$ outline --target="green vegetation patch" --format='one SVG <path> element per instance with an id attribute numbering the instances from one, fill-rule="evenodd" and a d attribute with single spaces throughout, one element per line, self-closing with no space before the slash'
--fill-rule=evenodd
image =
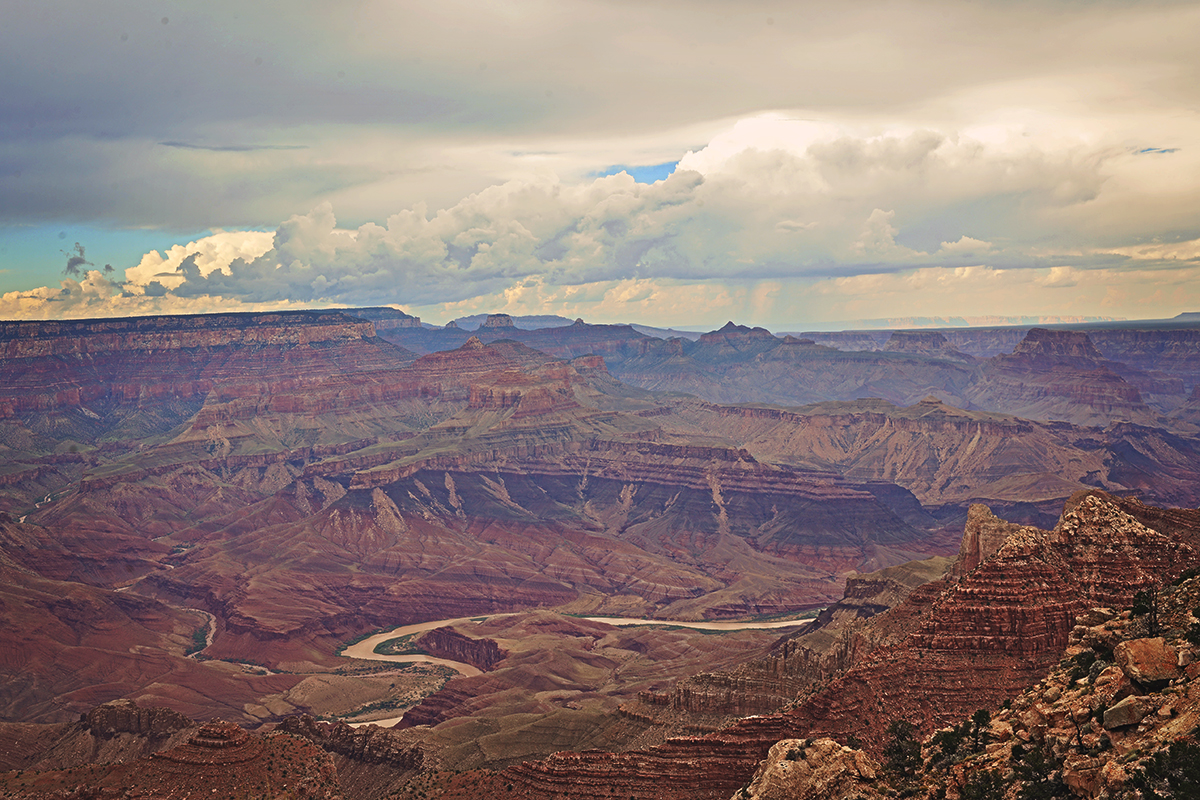
<path id="1" fill-rule="evenodd" d="M 394 656 L 399 655 L 430 655 L 427 651 L 414 645 L 413 642 L 418 634 L 414 633 L 381 642 L 374 647 L 373 652 L 380 655 Z"/>
<path id="2" fill-rule="evenodd" d="M 185 655 L 189 656 L 199 652 L 206 648 L 208 643 L 208 638 L 209 623 L 207 623 L 195 629 L 192 635 L 192 643 L 185 651 Z"/>

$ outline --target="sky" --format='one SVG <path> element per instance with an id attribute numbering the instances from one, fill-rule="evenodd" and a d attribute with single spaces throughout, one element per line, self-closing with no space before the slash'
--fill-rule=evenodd
<path id="1" fill-rule="evenodd" d="M 0 33 L 0 319 L 35 319 L 390 304 L 435 323 L 474 313 L 555 314 L 588 320 L 696 328 L 734 321 L 801 331 L 834 321 L 907 317 L 1008 315 L 1161 318 L 1200 308 L 1200 4 L 1193 2 L 1017 1 L 769 2 L 579 0 L 274 2 L 21 0 L 6 7 Z"/>

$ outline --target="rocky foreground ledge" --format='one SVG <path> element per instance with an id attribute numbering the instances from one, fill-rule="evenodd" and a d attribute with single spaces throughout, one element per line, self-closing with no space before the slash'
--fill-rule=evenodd
<path id="1" fill-rule="evenodd" d="M 1200 798 L 1200 620 L 1200 582 L 1194 579 L 1173 590 L 1165 602 L 1172 623 L 1167 636 L 1138 636 L 1146 631 L 1146 621 L 1099 607 L 1084 615 L 1062 662 L 1042 681 L 996 711 L 939 731 L 907 751 L 893 745 L 881 760 L 827 738 L 782 740 L 774 745 L 748 785 L 733 794 L 734 800 L 775 800 L 807 798 L 870 800 L 894 796 L 976 799 L 1076 797 L 1139 800 L 1153 797 Z"/>

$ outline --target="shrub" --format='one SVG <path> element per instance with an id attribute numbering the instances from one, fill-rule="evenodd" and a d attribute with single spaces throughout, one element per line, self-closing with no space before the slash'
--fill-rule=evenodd
<path id="1" fill-rule="evenodd" d="M 981 770 L 974 773 L 960 789 L 960 800 L 1004 800 L 1006 786 L 999 773 L 993 770 Z"/>
<path id="2" fill-rule="evenodd" d="M 1174 741 L 1166 751 L 1161 751 L 1148 760 L 1141 770 L 1131 776 L 1130 785 L 1140 791 L 1144 800 L 1159 800 L 1163 798 L 1191 798 L 1200 797 L 1200 745 L 1184 740 Z"/>
<path id="3" fill-rule="evenodd" d="M 1097 660 L 1096 654 L 1090 650 L 1085 650 L 1067 661 L 1070 669 L 1068 676 L 1069 682 L 1073 683 L 1078 680 L 1087 676 L 1092 666 Z"/>
<path id="4" fill-rule="evenodd" d="M 884 754 L 886 761 L 886 769 L 894 774 L 907 777 L 915 774 L 921 763 L 921 745 L 914 735 L 917 729 L 915 725 L 905 720 L 896 720 L 889 724 L 888 733 L 891 739 L 884 749 Z"/>

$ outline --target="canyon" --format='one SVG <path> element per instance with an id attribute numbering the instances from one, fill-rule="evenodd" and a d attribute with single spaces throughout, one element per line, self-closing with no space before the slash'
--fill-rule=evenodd
<path id="1" fill-rule="evenodd" d="M 742 787 L 780 739 L 855 741 L 878 759 L 888 720 L 906 718 L 924 735 L 1019 695 L 1053 669 L 1070 646 L 1075 620 L 1098 607 L 1128 609 L 1136 592 L 1174 579 L 1197 561 L 1200 449 L 1193 409 L 1200 386 L 1200 339 L 1186 326 L 1096 329 L 782 336 L 734 323 L 692 339 L 655 339 L 629 325 L 574 324 L 524 331 L 494 314 L 476 331 L 430 327 L 390 307 L 307 312 L 0 324 L 0 514 L 2 750 L 49 742 L 95 708 L 167 708 L 187 719 L 225 718 L 229 749 L 268 752 L 268 729 L 301 737 L 310 790 L 374 798 L 420 791 L 456 798 L 481 785 L 522 797 L 603 796 L 614 787 L 642 797 L 725 797 Z M 387 664 L 337 655 L 355 637 L 418 622 L 489 617 L 421 632 L 411 647 L 479 670 L 470 676 L 430 663 Z M 805 617 L 783 633 L 614 627 L 589 615 L 682 621 Z M 113 744 L 59 745 L 84 756 L 38 766 L 49 793 Z M 144 758 L 187 741 L 136 729 L 122 758 Z M 395 730 L 344 724 L 399 719 Z M 32 769 L 35 762 L 9 755 L 9 769 Z"/>

